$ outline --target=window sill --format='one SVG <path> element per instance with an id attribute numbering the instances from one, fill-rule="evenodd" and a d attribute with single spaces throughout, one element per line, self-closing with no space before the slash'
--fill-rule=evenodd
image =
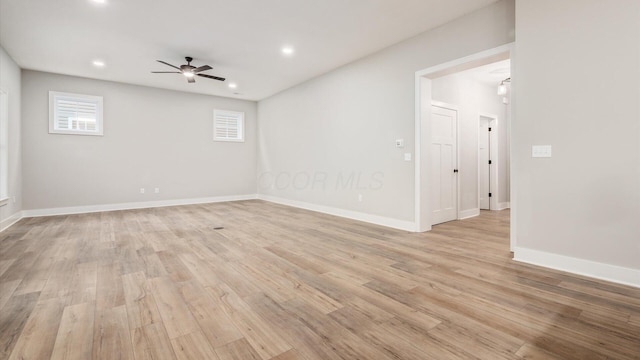
<path id="1" fill-rule="evenodd" d="M 5 199 L 0 199 L 0 207 L 5 205 L 9 203 L 9 198 L 3 198 Z"/>

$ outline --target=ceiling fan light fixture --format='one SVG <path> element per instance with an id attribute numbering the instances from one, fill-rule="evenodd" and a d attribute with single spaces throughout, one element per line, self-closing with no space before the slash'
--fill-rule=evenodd
<path id="1" fill-rule="evenodd" d="M 158 62 L 175 69 L 174 71 L 152 71 L 152 73 L 162 73 L 181 74 L 186 77 L 189 83 L 195 83 L 195 76 L 221 81 L 225 81 L 226 79 L 221 77 L 205 74 L 202 73 L 202 72 L 213 69 L 210 65 L 204 65 L 197 67 L 190 65 L 193 58 L 189 57 L 184 57 L 187 63 L 179 66 L 173 65 L 167 62 L 160 60 L 155 60 Z"/>

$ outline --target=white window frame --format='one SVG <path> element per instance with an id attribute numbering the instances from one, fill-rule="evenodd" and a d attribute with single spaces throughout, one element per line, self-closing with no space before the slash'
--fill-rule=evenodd
<path id="1" fill-rule="evenodd" d="M 5 205 L 8 201 L 8 183 L 9 179 L 8 172 L 8 154 L 9 148 L 8 125 L 9 109 L 8 111 L 9 103 L 8 92 L 0 88 L 0 206 Z"/>
<path id="2" fill-rule="evenodd" d="M 245 142 L 245 124 L 244 117 L 245 113 L 236 111 L 215 109 L 213 119 L 213 141 L 232 142 Z M 219 115 L 229 115 L 238 117 L 238 133 L 239 137 L 235 138 L 219 137 L 216 131 L 217 125 L 217 120 Z"/>
<path id="3" fill-rule="evenodd" d="M 49 133 L 52 134 L 80 135 L 103 136 L 103 97 L 99 96 L 50 91 L 49 94 Z M 75 101 L 82 101 L 96 103 L 96 130 L 92 131 L 76 129 L 56 129 L 56 122 L 57 102 L 60 99 L 65 99 Z"/>

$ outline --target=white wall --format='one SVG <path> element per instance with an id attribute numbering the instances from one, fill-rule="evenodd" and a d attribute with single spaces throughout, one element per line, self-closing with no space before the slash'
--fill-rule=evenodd
<path id="1" fill-rule="evenodd" d="M 469 210 L 478 208 L 478 131 L 480 114 L 490 114 L 498 117 L 498 158 L 496 162 L 498 166 L 498 196 L 498 202 L 509 202 L 508 185 L 508 173 L 507 122 L 506 114 L 508 109 L 502 102 L 502 96 L 496 96 L 497 86 L 490 86 L 479 82 L 470 75 L 462 73 L 458 73 L 432 80 L 432 99 L 458 106 L 459 135 L 458 142 L 459 146 L 458 163 L 460 172 L 458 176 L 460 184 L 460 201 L 461 211 Z"/>
<path id="2" fill-rule="evenodd" d="M 31 71 L 23 71 L 23 165 L 24 209 L 28 210 L 179 199 L 256 194 L 256 102 L 201 95 Z M 48 94 L 50 90 L 104 96 L 104 137 L 48 134 Z M 213 108 L 245 112 L 246 143 L 213 142 L 212 137 Z M 157 194 L 152 190 L 158 186 L 161 192 Z M 145 187 L 146 193 L 140 194 L 139 189 Z"/>
<path id="3" fill-rule="evenodd" d="M 511 183 L 515 190 L 517 217 L 516 231 L 517 241 L 516 258 L 523 257 L 530 250 L 632 269 L 640 269 L 640 1 L 634 0 L 563 0 L 517 0 L 516 13 L 517 32 L 515 82 L 517 95 L 512 134 L 515 180 Z M 553 158 L 541 159 L 531 158 L 531 145 L 553 145 Z M 640 272 L 636 272 L 635 284 L 640 285 Z M 593 264 L 587 271 L 595 272 L 599 267 Z"/>
<path id="4" fill-rule="evenodd" d="M 8 93 L 8 126 L 9 134 L 8 139 L 9 143 L 8 154 L 8 174 L 9 178 L 8 185 L 8 190 L 9 202 L 3 206 L 0 206 L 0 229 L 4 228 L 12 222 L 11 217 L 21 211 L 22 207 L 22 176 L 21 153 L 21 75 L 20 69 L 10 56 L 0 46 L 0 88 Z M 15 196 L 15 203 L 13 200 Z"/>
<path id="5" fill-rule="evenodd" d="M 428 67 L 512 42 L 514 38 L 514 5 L 512 1 L 501 1 L 443 26 L 420 35 L 259 102 L 259 133 L 258 192 L 264 195 L 406 221 L 414 221 L 414 163 L 403 161 L 403 153 L 414 151 L 415 72 Z M 405 149 L 395 148 L 395 139 L 405 139 Z M 360 193 L 363 197 L 362 203 L 357 200 Z"/>

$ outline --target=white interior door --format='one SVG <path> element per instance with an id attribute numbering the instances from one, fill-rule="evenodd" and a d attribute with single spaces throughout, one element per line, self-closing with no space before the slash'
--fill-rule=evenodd
<path id="1" fill-rule="evenodd" d="M 432 105 L 431 128 L 431 152 L 432 168 L 431 175 L 432 225 L 433 225 L 457 219 L 457 111 L 439 106 Z"/>
<path id="2" fill-rule="evenodd" d="M 488 119 L 481 117 L 479 123 L 479 167 L 479 208 L 485 210 L 490 210 L 490 202 L 489 193 L 491 192 L 490 187 L 490 167 L 489 163 L 490 157 L 490 140 L 489 125 L 490 119 Z"/>

